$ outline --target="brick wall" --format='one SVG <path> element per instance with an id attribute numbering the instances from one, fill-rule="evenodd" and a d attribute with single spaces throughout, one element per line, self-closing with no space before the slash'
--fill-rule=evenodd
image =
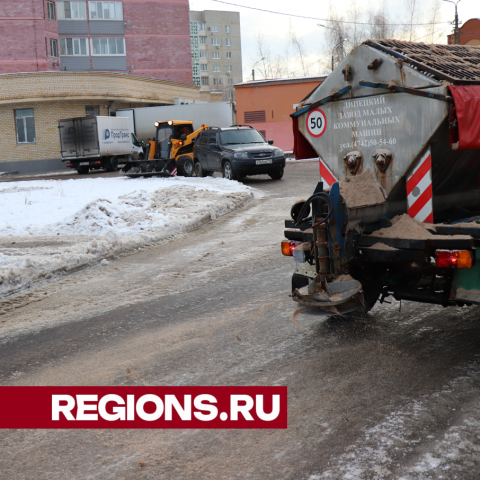
<path id="1" fill-rule="evenodd" d="M 108 115 L 108 102 L 88 101 L 66 101 L 35 103 L 24 103 L 0 106 L 0 130 L 2 134 L 0 138 L 0 162 L 35 160 L 61 158 L 60 151 L 58 127 L 58 119 L 85 116 L 85 105 L 98 105 L 100 109 L 100 115 Z M 17 144 L 14 110 L 33 107 L 34 111 L 36 136 L 36 144 Z"/>
<path id="2" fill-rule="evenodd" d="M 135 74 L 150 77 L 183 83 L 193 84 L 190 38 L 189 7 L 189 0 L 158 0 L 154 1 L 142 0 L 124 0 L 124 19 L 130 22 L 130 27 L 127 26 L 125 32 L 128 70 L 133 65 Z"/>
<path id="3" fill-rule="evenodd" d="M 56 64 L 56 59 L 50 58 L 50 51 L 49 38 L 58 38 L 57 22 L 45 19 L 47 0 L 17 0 L 13 2 L 0 2 L 0 39 L 2 47 L 0 51 L 0 73 L 29 72 L 52 70 L 61 70 Z"/>

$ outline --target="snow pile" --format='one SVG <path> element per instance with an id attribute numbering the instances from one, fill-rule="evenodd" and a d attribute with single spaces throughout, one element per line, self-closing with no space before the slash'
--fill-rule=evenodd
<path id="1" fill-rule="evenodd" d="M 217 178 L 150 178 L 131 179 L 121 177 L 69 180 L 42 180 L 27 182 L 0 183 L 0 293 L 11 293 L 44 277 L 50 278 L 54 274 L 74 270 L 120 253 L 145 246 L 191 230 L 246 203 L 253 195 L 251 189 L 239 183 Z"/>

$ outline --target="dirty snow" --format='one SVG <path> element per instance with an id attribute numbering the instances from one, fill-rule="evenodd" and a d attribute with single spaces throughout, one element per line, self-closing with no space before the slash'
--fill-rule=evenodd
<path id="1" fill-rule="evenodd" d="M 125 177 L 111 178 L 102 178 L 67 180 L 38 180 L 27 182 L 12 182 L 0 184 L 0 294 L 15 292 L 36 281 L 102 261 L 119 254 L 187 232 L 212 219 L 229 212 L 249 201 L 253 195 L 252 189 L 240 183 L 218 178 L 150 178 L 130 179 Z"/>
<path id="2" fill-rule="evenodd" d="M 383 479 L 414 480 L 467 478 L 480 460 L 480 444 L 478 439 L 480 406 L 477 387 L 480 376 L 479 364 L 475 363 L 459 369 L 460 375 L 436 391 L 417 399 L 405 399 L 403 407 L 387 415 L 384 420 L 368 429 L 356 442 L 348 447 L 343 455 L 331 459 L 329 468 L 322 472 L 308 476 L 308 480 L 352 480 Z M 433 428 L 436 413 L 440 408 L 450 412 L 445 430 Z M 458 412 L 456 407 L 460 404 L 464 405 Z M 468 398 L 472 398 L 470 402 L 464 402 Z"/>

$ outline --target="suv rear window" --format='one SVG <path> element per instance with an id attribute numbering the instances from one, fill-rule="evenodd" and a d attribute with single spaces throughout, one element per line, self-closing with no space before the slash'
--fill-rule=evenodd
<path id="1" fill-rule="evenodd" d="M 253 129 L 243 130 L 234 130 L 224 131 L 220 133 L 220 138 L 222 145 L 235 144 L 265 143 L 265 140 L 257 130 Z"/>

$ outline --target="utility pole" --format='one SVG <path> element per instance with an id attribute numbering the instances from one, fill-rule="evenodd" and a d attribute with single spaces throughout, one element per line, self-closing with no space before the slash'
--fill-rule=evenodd
<path id="1" fill-rule="evenodd" d="M 453 3 L 455 6 L 455 18 L 454 37 L 454 44 L 459 45 L 460 43 L 460 34 L 458 22 L 458 13 L 457 6 L 460 0 L 458 0 L 455 2 L 451 0 L 443 0 L 450 3 Z"/>

